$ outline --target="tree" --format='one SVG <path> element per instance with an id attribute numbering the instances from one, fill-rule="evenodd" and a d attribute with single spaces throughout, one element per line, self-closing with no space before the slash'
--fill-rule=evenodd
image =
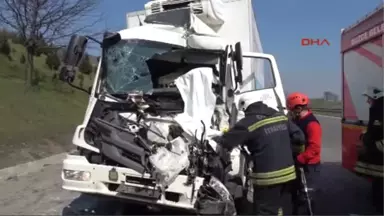
<path id="1" fill-rule="evenodd" d="M 40 54 L 45 54 L 47 49 L 48 49 L 49 52 L 50 47 L 45 41 L 44 37 L 40 34 L 38 34 L 37 39 L 37 40 L 39 44 L 39 45 L 33 54 L 38 57 L 42 55 Z"/>
<path id="2" fill-rule="evenodd" d="M 58 70 L 60 66 L 60 62 L 61 63 L 59 58 L 56 52 L 53 52 L 49 53 L 47 57 L 45 62 L 48 67 L 52 70 Z"/>
<path id="3" fill-rule="evenodd" d="M 34 68 L 34 56 L 39 54 L 39 49 L 43 48 L 47 44 L 55 43 L 57 45 L 72 35 L 86 30 L 101 20 L 101 15 L 92 14 L 99 4 L 100 0 L 0 0 L 0 23 L 15 30 L 27 52 L 27 64 L 25 80 L 27 87 L 38 84 L 39 76 L 38 72 Z"/>
<path id="4" fill-rule="evenodd" d="M 9 57 L 11 52 L 11 48 L 9 43 L 8 40 L 4 40 L 0 42 L 0 52 L 6 56 Z"/>
<path id="5" fill-rule="evenodd" d="M 20 62 L 21 64 L 25 64 L 26 60 L 25 56 L 23 53 L 22 56 L 20 58 Z"/>
<path id="6" fill-rule="evenodd" d="M 86 74 L 88 75 L 92 73 L 93 69 L 93 67 L 90 61 L 89 55 L 86 54 L 83 58 L 80 65 L 79 64 L 79 69 L 81 73 Z"/>

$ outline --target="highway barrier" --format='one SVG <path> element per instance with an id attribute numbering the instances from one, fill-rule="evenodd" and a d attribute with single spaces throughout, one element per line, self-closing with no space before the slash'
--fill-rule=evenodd
<path id="1" fill-rule="evenodd" d="M 311 109 L 314 113 L 318 113 L 318 114 L 334 116 L 341 117 L 342 115 L 342 109 L 340 108 L 333 108 L 329 109 L 325 108 L 311 108 Z"/>

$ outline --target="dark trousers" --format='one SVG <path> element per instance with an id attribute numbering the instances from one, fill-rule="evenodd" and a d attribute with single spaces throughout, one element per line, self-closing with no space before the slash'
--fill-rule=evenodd
<path id="1" fill-rule="evenodd" d="M 277 184 L 279 185 L 263 186 L 253 185 L 253 214 L 258 215 L 283 215 L 282 202 L 283 204 L 283 192 L 285 188 L 286 184 Z"/>
<path id="2" fill-rule="evenodd" d="M 295 215 L 303 215 L 308 214 L 308 204 L 303 193 L 299 191 L 301 191 L 303 187 L 300 176 L 301 176 L 301 173 L 298 166 L 296 171 L 297 175 L 297 179 L 292 182 L 291 192 L 292 208 L 292 214 Z M 307 185 L 307 187 L 312 190 L 309 193 L 310 199 L 311 197 L 312 202 L 311 204 L 313 208 L 312 211 L 314 211 L 314 201 L 317 197 L 315 195 L 319 188 L 319 184 L 320 172 L 321 165 L 319 164 L 315 164 L 317 165 L 307 165 L 303 166 L 304 171 Z"/>
<path id="3" fill-rule="evenodd" d="M 383 193 L 384 193 L 383 189 L 383 185 L 384 183 L 383 178 L 373 178 L 372 183 L 372 202 L 378 213 L 383 214 Z"/>

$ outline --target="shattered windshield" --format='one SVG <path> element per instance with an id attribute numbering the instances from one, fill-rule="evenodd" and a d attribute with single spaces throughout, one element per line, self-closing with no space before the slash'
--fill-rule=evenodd
<path id="1" fill-rule="evenodd" d="M 149 70 L 145 61 L 156 54 L 161 54 L 170 51 L 175 46 L 168 44 L 150 41 L 136 40 L 122 40 L 117 43 L 103 49 L 103 58 L 104 90 L 111 94 L 123 94 L 137 90 L 145 92 L 149 91 L 152 87 L 151 75 Z"/>

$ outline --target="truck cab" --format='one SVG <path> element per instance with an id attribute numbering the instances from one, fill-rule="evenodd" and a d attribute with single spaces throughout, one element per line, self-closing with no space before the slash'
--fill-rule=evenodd
<path id="1" fill-rule="evenodd" d="M 242 197 L 247 184 L 248 163 L 243 153 L 244 149 L 236 148 L 227 157 L 232 163 L 228 166 L 221 163 L 218 154 L 220 148 L 213 138 L 232 126 L 244 115 L 238 109 L 239 99 L 261 101 L 281 112 L 285 112 L 285 96 L 276 60 L 272 55 L 255 52 L 243 52 L 246 41 L 235 42 L 224 35 L 219 34 L 229 16 L 225 11 L 233 5 L 223 1 L 186 1 L 150 1 L 145 5 L 146 13 L 144 22 L 138 26 L 113 33 L 106 33 L 101 44 L 102 51 L 83 122 L 76 129 L 72 142 L 79 150 L 77 154 L 71 154 L 64 160 L 62 177 L 64 189 L 86 193 L 102 194 L 138 202 L 143 204 L 166 206 L 194 210 L 198 210 L 200 214 L 234 214 L 234 199 Z M 60 76 L 62 80 L 72 85 L 76 73 L 76 69 L 86 49 L 87 42 L 91 37 L 74 35 L 68 46 Z M 213 190 L 217 197 L 215 201 L 206 200 L 207 190 Z M 212 208 L 212 204 L 226 206 L 218 212 L 211 212 L 208 207 Z M 250 1 L 241 1 L 249 7 Z"/>

